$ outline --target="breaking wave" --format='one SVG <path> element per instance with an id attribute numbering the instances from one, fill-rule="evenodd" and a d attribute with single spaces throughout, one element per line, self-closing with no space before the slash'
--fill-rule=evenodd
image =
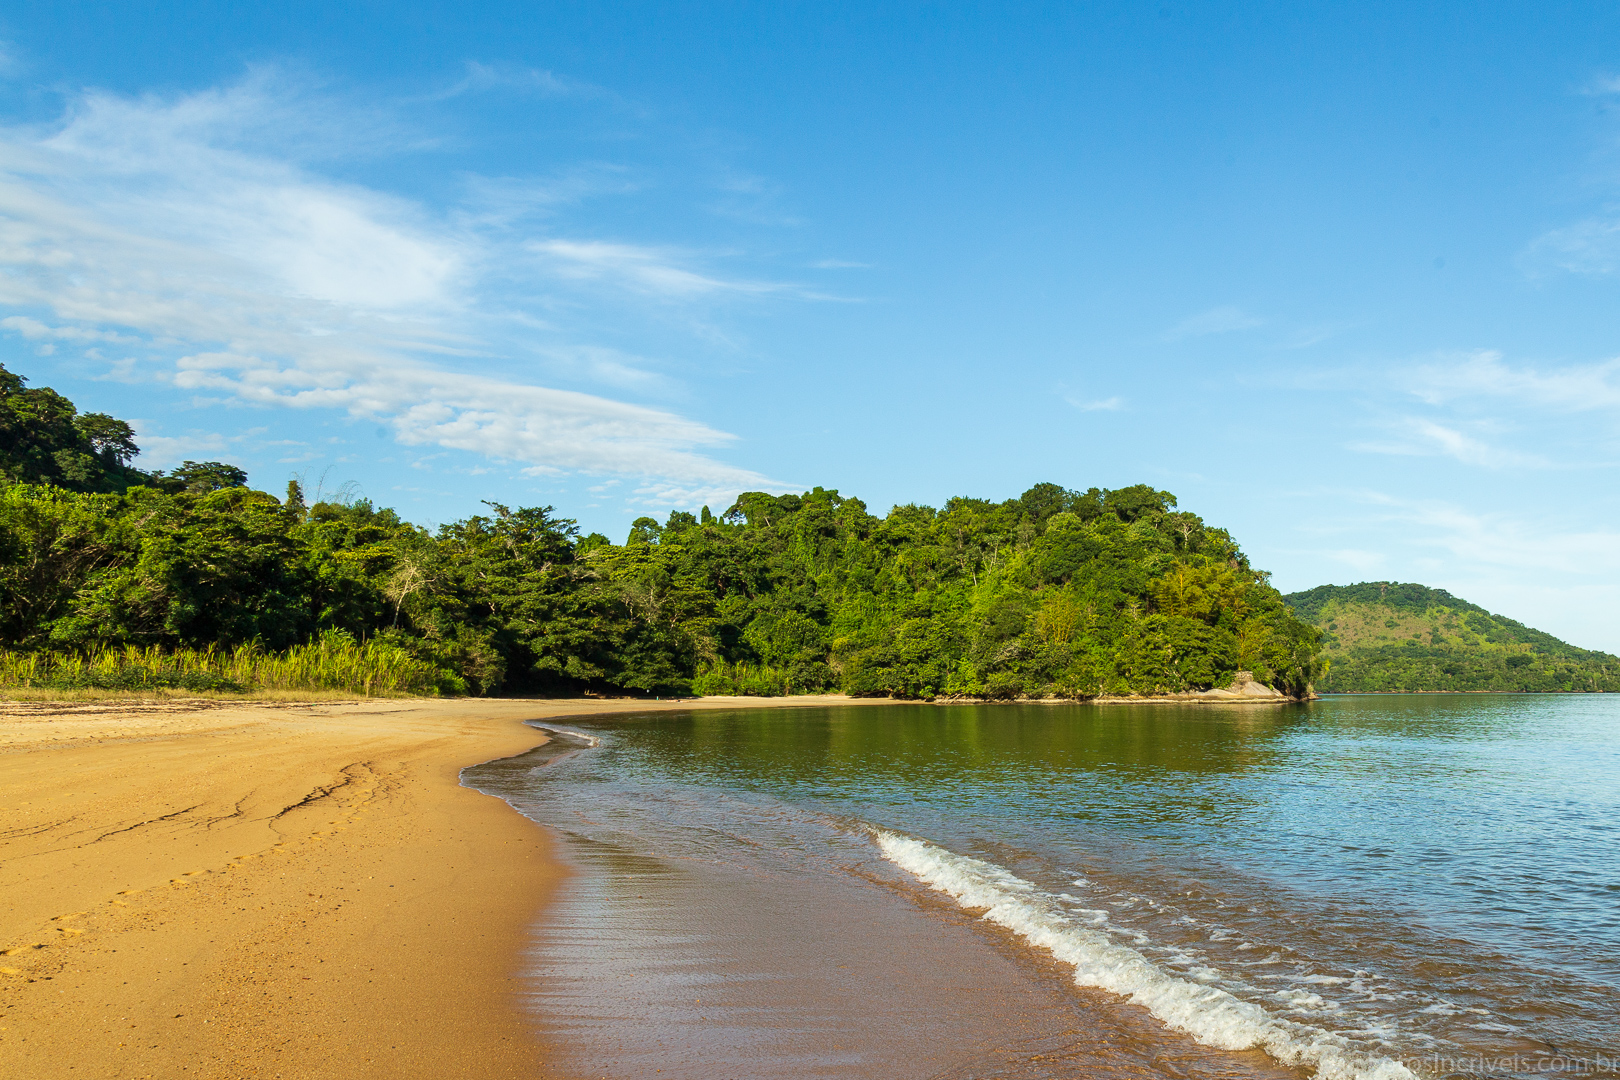
<path id="1" fill-rule="evenodd" d="M 1319 1080 L 1416 1080 L 1416 1074 L 1395 1059 L 1356 1046 L 1348 1036 L 1279 1017 L 1220 988 L 1168 974 L 1136 950 L 1109 937 L 1097 912 L 1064 910 L 1063 898 L 1046 892 L 999 866 L 878 828 L 875 839 L 884 857 L 937 891 L 948 894 L 966 909 L 983 909 L 982 918 L 1007 929 L 1075 969 L 1074 983 L 1115 993 L 1144 1008 L 1162 1022 L 1208 1046 L 1226 1050 L 1261 1049 L 1283 1065 L 1313 1069 Z"/>

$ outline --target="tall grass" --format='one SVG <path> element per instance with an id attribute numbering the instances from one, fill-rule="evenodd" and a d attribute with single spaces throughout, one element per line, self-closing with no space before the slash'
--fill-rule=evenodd
<path id="1" fill-rule="evenodd" d="M 465 684 L 456 676 L 389 643 L 374 641 L 357 642 L 343 634 L 330 634 L 280 653 L 267 652 L 252 643 L 229 650 L 211 648 L 163 650 L 156 647 L 107 647 L 79 653 L 45 651 L 24 653 L 0 650 L 0 689 L 14 689 L 147 691 L 165 689 L 243 693 L 257 691 L 342 691 L 371 696 L 465 693 Z"/>
<path id="2" fill-rule="evenodd" d="M 698 695 L 757 696 L 765 697 L 786 696 L 791 688 L 788 676 L 784 670 L 764 665 L 757 666 L 744 663 L 732 665 L 718 665 L 696 675 L 692 681 L 693 693 Z"/>

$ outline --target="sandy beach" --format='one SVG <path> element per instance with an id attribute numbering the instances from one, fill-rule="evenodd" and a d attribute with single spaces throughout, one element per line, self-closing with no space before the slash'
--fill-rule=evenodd
<path id="1" fill-rule="evenodd" d="M 698 702 L 406 700 L 292 704 L 197 702 L 0 705 L 0 1070 L 6 1077 L 549 1077 L 548 1053 L 521 1009 L 518 958 L 528 928 L 562 875 L 544 831 L 498 800 L 458 785 L 462 767 L 531 749 L 544 737 L 522 720 L 633 710 L 734 707 L 731 698 Z M 748 700 L 750 706 L 824 704 L 824 699 Z"/>

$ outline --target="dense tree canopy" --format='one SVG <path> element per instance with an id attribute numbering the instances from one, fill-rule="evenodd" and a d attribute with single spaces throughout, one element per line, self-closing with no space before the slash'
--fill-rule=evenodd
<path id="1" fill-rule="evenodd" d="M 137 452 L 133 430 L 127 423 L 100 413 L 79 414 L 71 401 L 48 388 L 28 389 L 25 379 L 0 366 L 0 481 L 53 484 L 81 491 L 116 491 L 145 478 L 127 465 Z"/>
<path id="2" fill-rule="evenodd" d="M 1347 692 L 1452 691 L 1577 692 L 1620 691 L 1620 657 L 1581 649 L 1440 590 L 1410 583 L 1374 582 L 1343 586 L 1323 586 L 1284 597 L 1297 614 L 1323 631 L 1327 669 L 1317 681 L 1318 689 Z"/>
<path id="3" fill-rule="evenodd" d="M 80 417 L 68 401 L 12 378 L 7 397 L 6 485 L 0 488 L 0 644 L 15 649 L 84 649 L 100 645 L 229 646 L 253 640 L 275 650 L 330 632 L 391 640 L 445 669 L 470 691 L 561 689 L 644 692 L 785 693 L 830 690 L 911 697 L 1155 693 L 1224 685 L 1242 668 L 1287 692 L 1302 693 L 1316 673 L 1319 633 L 1295 616 L 1228 534 L 1177 508 L 1173 495 L 1145 486 L 1079 492 L 1046 482 L 1003 502 L 954 497 L 941 508 L 908 505 L 874 516 L 860 500 L 819 488 L 800 494 L 744 493 L 726 511 L 638 518 L 623 545 L 579 529 L 547 508 L 503 507 L 427 532 L 364 500 L 307 504 L 296 482 L 282 499 L 248 488 L 241 470 L 218 463 L 188 463 L 168 475 L 130 470 L 134 437 L 110 417 Z"/>
<path id="4" fill-rule="evenodd" d="M 0 482 L 52 485 L 76 492 L 103 493 L 120 492 L 134 485 L 145 485 L 167 491 L 208 491 L 246 484 L 246 472 L 227 463 L 186 461 L 172 472 L 148 472 L 132 468 L 129 463 L 139 452 L 133 428 L 126 422 L 102 413 L 79 413 L 72 402 L 49 388 L 28 389 L 26 380 L 0 364 Z"/>

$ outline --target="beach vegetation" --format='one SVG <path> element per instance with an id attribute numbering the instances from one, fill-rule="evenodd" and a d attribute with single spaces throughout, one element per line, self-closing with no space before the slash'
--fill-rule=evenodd
<path id="1" fill-rule="evenodd" d="M 272 654 L 251 643 L 232 648 L 166 649 L 155 646 L 94 647 L 81 652 L 0 650 L 0 690 L 97 690 L 139 692 L 174 690 L 233 693 L 289 691 L 331 691 L 368 696 L 425 695 L 465 693 L 465 682 L 445 668 L 438 667 L 383 639 L 358 642 L 342 632 L 327 632 L 312 642 Z"/>

